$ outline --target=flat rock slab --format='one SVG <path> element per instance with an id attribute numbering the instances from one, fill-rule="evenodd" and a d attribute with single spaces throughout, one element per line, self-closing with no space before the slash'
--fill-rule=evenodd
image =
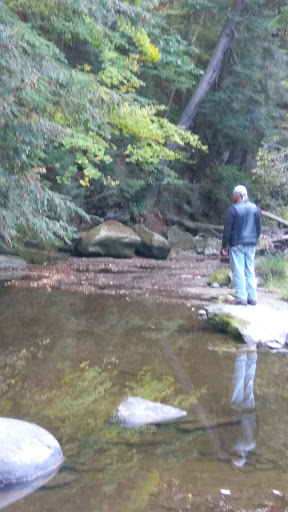
<path id="1" fill-rule="evenodd" d="M 261 302 L 254 306 L 242 306 L 226 304 L 220 304 L 207 305 L 206 309 L 208 321 L 213 325 L 221 330 L 242 338 L 245 342 L 251 345 L 262 346 L 277 342 L 279 348 L 286 346 L 288 342 L 288 304 L 279 300 L 266 298 L 265 302 Z"/>
<path id="2" fill-rule="evenodd" d="M 7 418 L 0 418 L 0 483 L 1 487 L 17 485 L 23 483 L 27 483 L 44 477 L 56 471 L 60 466 L 63 460 L 63 454 L 60 446 L 56 439 L 47 431 L 38 425 L 15 419 Z"/>
<path id="3" fill-rule="evenodd" d="M 129 397 L 120 404 L 111 416 L 112 421 L 126 428 L 133 428 L 145 425 L 161 423 L 181 418 L 187 415 L 187 411 L 163 404 L 138 397 Z"/>

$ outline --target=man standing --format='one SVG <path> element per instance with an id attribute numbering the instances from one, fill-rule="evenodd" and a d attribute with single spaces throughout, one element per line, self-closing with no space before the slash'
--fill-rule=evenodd
<path id="1" fill-rule="evenodd" d="M 242 185 L 237 185 L 233 191 L 233 198 L 234 204 L 228 208 L 225 218 L 221 252 L 222 256 L 228 256 L 228 243 L 230 247 L 230 262 L 232 269 L 236 292 L 236 297 L 235 304 L 242 305 L 248 305 L 246 304 L 257 305 L 257 298 L 256 283 L 254 267 L 254 262 L 257 242 L 261 232 L 261 223 L 260 212 L 257 206 L 248 200 L 247 189 Z"/>

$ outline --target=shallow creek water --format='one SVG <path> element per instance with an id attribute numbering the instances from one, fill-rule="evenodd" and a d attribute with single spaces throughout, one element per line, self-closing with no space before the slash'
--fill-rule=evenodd
<path id="1" fill-rule="evenodd" d="M 266 352 L 250 353 L 226 335 L 213 333 L 189 306 L 165 304 L 57 291 L 9 288 L 2 286 L 0 290 L 1 324 L 0 369 L 0 399 L 1 415 L 34 422 L 49 430 L 60 441 L 66 459 L 59 474 L 41 489 L 9 507 L 11 511 L 32 512 L 68 511 L 103 512 L 161 511 L 257 509 L 274 510 L 288 510 L 288 449 L 287 426 L 288 400 L 287 357 Z M 118 404 L 128 395 L 139 396 L 186 409 L 188 417 L 170 424 L 127 430 L 111 423 L 109 417 Z M 244 360 L 246 367 L 250 360 L 257 366 L 255 379 L 248 376 L 248 405 L 236 408 L 231 406 L 231 396 L 241 393 L 241 379 L 238 375 Z M 230 495 L 221 494 L 221 489 L 230 490 Z M 239 377 L 235 383 L 235 370 Z"/>

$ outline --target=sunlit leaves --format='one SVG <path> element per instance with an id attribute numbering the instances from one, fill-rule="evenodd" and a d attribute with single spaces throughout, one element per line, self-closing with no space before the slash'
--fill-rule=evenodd
<path id="1" fill-rule="evenodd" d="M 158 0 L 145 0 L 138 2 L 105 1 L 39 0 L 0 0 L 0 20 L 2 30 L 0 34 L 0 105 L 0 152 L 2 168 L 9 174 L 27 175 L 32 167 L 48 167 L 51 171 L 48 179 L 59 185 L 88 186 L 92 183 L 110 187 L 111 183 L 120 184 L 123 197 L 132 196 L 132 190 L 145 189 L 145 184 L 150 183 L 160 160 L 178 160 L 184 158 L 180 152 L 174 153 L 165 146 L 170 143 L 188 144 L 194 148 L 200 148 L 201 144 L 196 136 L 177 127 L 164 118 L 165 114 L 163 107 L 157 106 L 139 94 L 145 85 L 142 72 L 145 64 L 174 75 L 178 66 L 188 74 L 193 67 L 193 58 L 180 38 L 171 39 L 165 34 L 162 46 L 164 58 L 163 64 L 160 55 L 161 29 L 155 30 L 154 9 L 158 5 Z M 119 159 L 125 163 L 125 177 L 113 172 L 113 166 Z M 126 191 L 132 181 L 139 180 L 138 186 Z M 168 39 L 171 46 L 168 59 L 165 46 Z M 111 182 L 107 182 L 106 175 L 111 175 Z"/>

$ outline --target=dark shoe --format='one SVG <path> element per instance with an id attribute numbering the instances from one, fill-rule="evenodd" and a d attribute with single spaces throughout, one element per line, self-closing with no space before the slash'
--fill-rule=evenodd
<path id="1" fill-rule="evenodd" d="M 257 303 L 257 301 L 253 299 L 249 299 L 248 297 L 248 301 L 247 301 L 249 305 L 256 305 Z"/>
<path id="2" fill-rule="evenodd" d="M 236 305 L 242 305 L 246 306 L 247 305 L 247 301 L 246 300 L 242 300 L 235 298 L 233 300 L 229 300 L 229 304 Z"/>
<path id="3" fill-rule="evenodd" d="M 247 301 L 245 300 L 236 299 L 234 303 L 236 305 L 242 305 L 247 306 Z"/>

